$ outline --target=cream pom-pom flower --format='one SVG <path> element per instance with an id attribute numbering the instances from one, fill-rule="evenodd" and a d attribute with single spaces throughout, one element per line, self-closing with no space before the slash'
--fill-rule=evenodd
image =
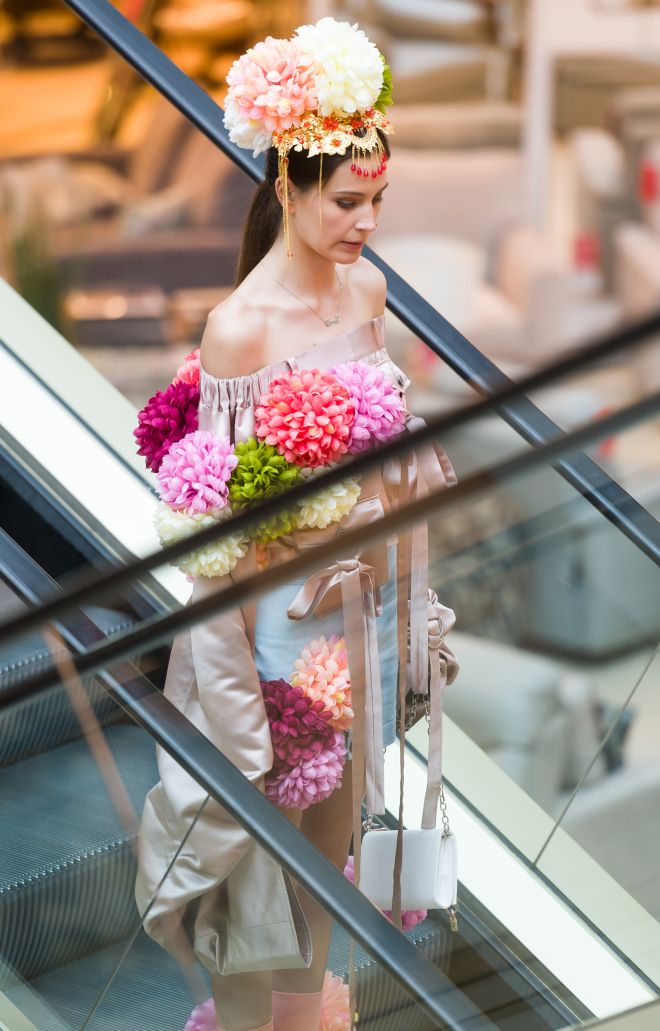
<path id="1" fill-rule="evenodd" d="M 365 111 L 373 107 L 378 99 L 383 85 L 384 67 L 379 50 L 357 26 L 325 16 L 314 25 L 303 25 L 298 28 L 293 40 L 301 50 L 310 54 L 318 65 L 315 77 L 319 114 L 325 116 L 335 113 L 352 114 Z"/>
<path id="2" fill-rule="evenodd" d="M 242 534 L 233 534 L 194 551 L 176 560 L 176 565 L 186 574 L 193 577 L 200 576 L 211 577 L 224 575 L 232 570 L 240 558 L 244 557 L 247 551 L 248 541 Z M 161 544 L 165 546 L 193 536 L 209 526 L 217 525 L 231 515 L 231 511 L 228 507 L 203 513 L 190 513 L 183 510 L 174 510 L 164 502 L 159 502 L 154 517 L 154 522 Z"/>
<path id="3" fill-rule="evenodd" d="M 326 709 L 331 714 L 330 723 L 338 730 L 346 730 L 350 728 L 354 715 L 352 707 L 351 682 L 345 639 L 333 634 L 326 639 L 323 635 L 310 643 L 302 652 L 300 657 L 294 664 L 294 670 L 290 679 L 292 685 L 298 687 L 314 702 L 321 701 Z"/>
<path id="4" fill-rule="evenodd" d="M 344 518 L 354 507 L 359 497 L 361 488 L 357 478 L 351 477 L 321 490 L 316 493 L 305 498 L 296 509 L 295 522 L 298 529 L 318 528 L 322 529 Z"/>

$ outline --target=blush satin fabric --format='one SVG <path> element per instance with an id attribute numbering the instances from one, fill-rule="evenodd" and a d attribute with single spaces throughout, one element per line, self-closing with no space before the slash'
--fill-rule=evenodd
<path id="1" fill-rule="evenodd" d="M 306 580 L 284 584 L 251 606 L 222 613 L 178 637 L 173 645 L 164 694 L 261 790 L 274 759 L 259 679 L 289 678 L 302 648 L 321 634 L 345 634 L 356 702 L 362 707 L 362 718 L 354 724 L 353 743 L 364 755 L 366 798 L 371 812 L 383 811 L 383 746 L 394 739 L 395 696 L 402 618 L 408 619 L 396 573 L 396 540 L 377 542 L 352 559 L 335 562 Z M 147 933 L 186 964 L 198 957 L 213 974 L 308 966 L 312 948 L 305 921 L 288 878 L 275 861 L 162 750 L 158 749 L 159 782 L 147 795 L 140 834 L 136 899 Z M 388 370 L 403 391 L 409 382 L 388 356 L 383 343 L 384 315 L 341 336 L 249 376 L 220 380 L 201 370 L 199 428 L 240 441 L 254 434 L 254 409 L 261 394 L 277 376 L 296 368 L 326 368 L 343 361 L 360 360 Z M 361 499 L 346 519 L 324 530 L 299 531 L 268 545 L 268 561 L 279 562 L 300 550 L 339 537 L 345 527 L 376 520 L 392 501 L 405 500 L 423 477 L 390 467 L 385 477 L 363 478 Z M 253 544 L 232 574 L 222 578 L 199 578 L 193 583 L 193 601 L 257 570 Z M 426 465 L 449 485 L 454 472 L 443 453 L 428 446 Z M 423 594 L 416 602 L 424 617 L 422 630 L 412 638 L 426 649 L 426 585 L 418 575 L 409 580 Z M 413 561 L 426 558 L 424 547 L 413 543 L 403 549 Z"/>

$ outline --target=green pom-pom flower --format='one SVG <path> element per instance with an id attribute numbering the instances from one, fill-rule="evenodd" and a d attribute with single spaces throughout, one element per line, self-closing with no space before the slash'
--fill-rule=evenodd
<path id="1" fill-rule="evenodd" d="M 268 517 L 256 518 L 247 528 L 247 534 L 259 544 L 263 545 L 286 534 L 290 534 L 297 526 L 293 513 L 287 510 Z"/>
<path id="2" fill-rule="evenodd" d="M 392 78 L 391 71 L 385 60 L 384 56 L 380 54 L 383 65 L 383 85 L 380 93 L 374 107 L 381 112 L 385 112 L 385 109 L 393 103 L 392 96 Z"/>
<path id="3" fill-rule="evenodd" d="M 274 446 L 257 441 L 253 436 L 246 441 L 237 443 L 234 450 L 239 461 L 231 476 L 229 483 L 229 496 L 233 504 L 243 506 L 259 499 L 281 494 L 295 484 L 299 475 L 298 467 L 287 461 Z"/>

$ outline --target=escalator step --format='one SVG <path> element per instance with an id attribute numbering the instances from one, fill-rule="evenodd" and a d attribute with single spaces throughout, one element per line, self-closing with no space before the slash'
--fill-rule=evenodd
<path id="1" fill-rule="evenodd" d="M 57 686 L 0 711 L 0 767 L 9 765 L 27 757 L 38 754 L 80 736 L 80 728 L 64 688 Z M 30 634 L 0 646 L 0 700 L 4 691 L 14 687 L 29 677 L 50 667 L 51 655 L 41 634 Z M 125 613 L 91 605 L 85 611 L 98 627 L 108 636 L 122 632 L 134 624 L 132 618 Z M 85 680 L 88 697 L 100 722 L 107 722 L 122 711 L 99 684 Z"/>
<path id="2" fill-rule="evenodd" d="M 123 828 L 108 797 L 104 781 L 84 741 L 75 741 L 0 771 L 0 810 L 3 833 L 0 843 L 0 954 L 22 977 L 33 978 L 47 970 L 125 938 L 136 925 L 136 908 L 133 900 L 134 858 L 134 836 Z M 134 725 L 114 724 L 103 731 L 117 769 L 139 819 L 145 794 L 158 778 L 153 741 Z"/>

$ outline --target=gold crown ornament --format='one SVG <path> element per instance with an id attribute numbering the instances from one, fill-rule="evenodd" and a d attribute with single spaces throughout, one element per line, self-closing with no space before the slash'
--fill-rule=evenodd
<path id="1" fill-rule="evenodd" d="M 288 155 L 292 149 L 320 157 L 319 194 L 322 186 L 322 160 L 324 155 L 344 155 L 351 150 L 351 170 L 358 175 L 377 177 L 385 171 L 387 156 L 379 133 L 390 134 L 394 130 L 384 111 L 391 102 L 391 74 L 383 56 L 358 26 L 326 17 L 314 24 L 300 26 L 290 39 L 267 38 L 250 49 L 232 65 L 227 77 L 228 92 L 225 104 L 224 122 L 231 140 L 238 145 L 253 150 L 254 157 L 274 146 L 277 152 L 283 199 L 283 226 L 287 255 L 291 258 L 289 227 Z"/>

